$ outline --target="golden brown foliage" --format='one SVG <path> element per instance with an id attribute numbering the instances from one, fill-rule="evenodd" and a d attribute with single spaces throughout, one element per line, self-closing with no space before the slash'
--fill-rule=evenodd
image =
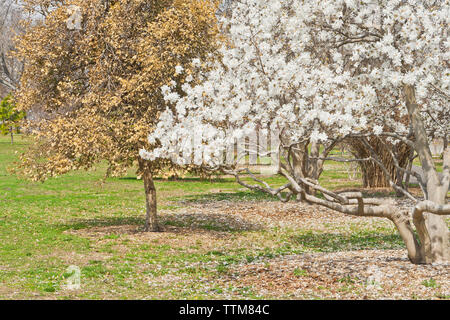
<path id="1" fill-rule="evenodd" d="M 29 27 L 18 43 L 18 56 L 25 61 L 25 68 L 16 97 L 19 108 L 25 111 L 38 108 L 45 116 L 38 122 L 32 122 L 37 142 L 22 157 L 22 172 L 34 180 L 44 180 L 48 177 L 63 174 L 71 170 L 86 168 L 101 160 L 107 160 L 109 167 L 108 174 L 119 175 L 137 159 L 140 148 L 150 149 L 146 136 L 155 125 L 160 111 L 164 110 L 165 106 L 160 87 L 174 80 L 181 84 L 185 75 L 192 72 L 191 62 L 193 58 L 206 59 L 216 48 L 218 31 L 215 14 L 217 5 L 208 0 L 82 0 L 64 1 L 28 0 L 30 10 L 45 7 L 47 12 L 43 21 Z M 69 30 L 65 21 L 68 17 L 67 5 L 77 5 L 83 10 L 82 30 Z M 153 172 L 171 164 L 158 162 L 150 164 Z M 182 65 L 186 71 L 183 76 L 174 74 L 176 65 Z"/>

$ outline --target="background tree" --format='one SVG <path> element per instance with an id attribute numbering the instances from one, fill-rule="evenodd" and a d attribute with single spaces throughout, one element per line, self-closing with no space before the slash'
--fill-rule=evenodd
<path id="1" fill-rule="evenodd" d="M 15 0 L 0 0 L 0 98 L 4 96 L 16 88 L 23 68 L 23 63 L 11 54 L 14 49 L 14 37 L 22 32 L 23 28 L 20 22 L 23 17 L 22 5 Z"/>
<path id="2" fill-rule="evenodd" d="M 405 173 L 401 170 L 397 169 L 390 153 L 392 151 L 395 155 L 401 168 L 406 169 L 411 165 L 414 158 L 414 152 L 407 144 L 400 142 L 394 145 L 386 138 L 376 138 L 377 139 L 371 138 L 368 141 L 370 145 L 378 154 L 383 164 L 389 172 L 391 177 L 396 184 L 402 186 L 405 180 Z M 383 188 L 390 187 L 389 178 L 385 175 L 383 170 L 375 163 L 371 162 L 361 162 L 359 165 L 361 169 L 363 187 L 368 188 Z M 370 152 L 362 141 L 356 137 L 351 139 L 348 139 L 350 152 L 358 159 L 370 157 Z"/>
<path id="3" fill-rule="evenodd" d="M 149 132 L 157 123 L 159 113 L 167 107 L 160 88 L 175 81 L 183 82 L 191 67 L 192 57 L 206 57 L 214 50 L 217 25 L 215 15 L 216 5 L 210 1 L 165 0 L 69 1 L 32 1 L 28 1 L 30 10 L 41 10 L 46 19 L 28 28 L 18 43 L 18 56 L 25 61 L 25 68 L 17 95 L 18 106 L 25 111 L 39 105 L 45 114 L 45 118 L 33 123 L 35 143 L 22 157 L 21 172 L 35 180 L 41 180 L 77 169 L 87 169 L 103 159 L 109 163 L 107 175 L 120 175 L 138 161 L 138 175 L 144 179 L 146 202 L 146 217 L 145 230 L 156 231 L 160 229 L 156 213 L 156 192 L 153 180 L 153 174 L 170 174 L 170 170 L 178 170 L 167 160 L 145 161 L 139 157 L 139 149 L 153 147 L 146 138 Z M 76 5 L 82 10 L 81 28 L 68 28 L 67 20 L 71 18 L 68 5 Z M 186 71 L 181 76 L 179 69 Z"/>
<path id="4" fill-rule="evenodd" d="M 15 143 L 14 142 L 14 130 L 18 131 L 20 126 L 20 121 L 25 117 L 25 113 L 18 110 L 12 100 L 11 96 L 6 96 L 0 103 L 0 132 L 4 134 L 10 134 L 11 138 L 11 144 Z"/>
<path id="5" fill-rule="evenodd" d="M 234 2 L 230 16 L 222 19 L 229 41 L 221 48 L 222 60 L 211 64 L 210 72 L 201 74 L 206 78 L 200 85 L 184 86 L 185 96 L 177 97 L 168 89 L 166 96 L 175 106 L 163 113 L 157 128 L 148 139 L 161 141 L 160 148 L 141 153 L 144 158 L 163 157 L 182 163 L 191 159 L 191 155 L 178 147 L 191 139 L 190 128 L 196 127 L 196 134 L 202 138 L 194 147 L 196 164 L 222 170 L 235 176 L 238 182 L 247 188 L 264 191 L 287 202 L 294 194 L 307 203 L 319 205 L 350 215 L 386 218 L 394 223 L 406 245 L 409 259 L 414 263 L 448 262 L 450 258 L 448 225 L 442 216 L 450 214 L 450 206 L 446 200 L 450 182 L 450 148 L 444 151 L 443 174 L 439 176 L 431 155 L 430 144 L 432 136 L 449 137 L 449 122 L 435 123 L 441 114 L 449 114 L 448 31 L 450 8 L 448 1 L 412 1 L 382 0 L 376 2 L 347 0 L 269 1 L 242 0 Z M 391 200 L 366 198 L 359 192 L 334 192 L 321 187 L 317 181 L 296 175 L 293 165 L 290 147 L 309 139 L 313 142 L 358 138 L 369 155 L 365 158 L 349 159 L 330 156 L 317 156 L 314 161 L 369 162 L 376 164 L 387 178 L 391 187 L 411 200 L 411 211 L 399 209 Z M 256 126 L 273 128 L 274 123 L 288 138 L 288 143 L 283 143 L 288 150 L 280 171 L 287 181 L 282 187 L 274 187 L 252 174 L 248 168 L 241 169 L 236 165 L 223 165 L 221 154 L 236 138 L 252 131 Z M 388 145 L 383 145 L 396 169 L 416 177 L 422 190 L 422 197 L 415 197 L 402 186 L 397 185 L 377 150 L 370 145 L 369 139 L 377 140 L 382 146 L 386 141 L 395 146 L 401 141 L 417 153 L 424 173 L 424 177 L 403 168 Z M 254 179 L 254 184 L 248 183 L 240 177 L 244 174 Z M 322 197 L 306 192 L 309 188 L 321 193 Z"/>

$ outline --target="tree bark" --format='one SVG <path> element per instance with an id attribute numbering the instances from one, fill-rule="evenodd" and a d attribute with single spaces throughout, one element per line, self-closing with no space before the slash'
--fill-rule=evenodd
<path id="1" fill-rule="evenodd" d="M 429 213 L 424 213 L 424 221 L 427 232 L 428 233 L 421 237 L 426 238 L 424 249 L 425 251 L 425 258 L 426 262 L 446 262 L 450 261 L 449 250 L 449 232 L 446 221 L 443 217 Z M 446 203 L 445 199 L 447 190 L 444 191 L 442 187 L 437 187 L 433 186 L 428 188 L 429 196 L 430 200 L 439 205 L 442 205 Z"/>
<path id="2" fill-rule="evenodd" d="M 152 172 L 151 167 L 151 162 L 143 160 L 139 160 L 139 166 L 142 174 L 142 178 L 144 182 L 144 186 L 146 203 L 146 215 L 145 222 L 144 231 L 149 232 L 158 232 L 162 230 L 162 229 L 158 222 L 157 210 L 157 206 L 156 189 L 154 184 Z"/>
<path id="3" fill-rule="evenodd" d="M 12 145 L 14 143 L 13 134 L 13 127 L 10 127 L 11 142 Z"/>
<path id="4" fill-rule="evenodd" d="M 416 101 L 414 88 L 410 86 L 405 86 L 404 91 L 408 112 L 414 132 L 415 138 L 415 147 L 420 159 L 425 177 L 428 199 L 439 205 L 445 204 L 445 200 L 448 189 L 448 184 L 441 180 L 436 170 L 429 145 L 428 139 L 423 121 L 420 114 L 420 110 Z M 446 222 L 443 217 L 426 212 L 418 217 L 417 216 L 414 220 L 421 243 L 424 255 L 425 263 L 433 263 L 446 262 L 450 261 L 450 252 L 449 247 L 450 233 Z"/>
<path id="5" fill-rule="evenodd" d="M 304 144 L 300 144 L 296 146 L 298 148 L 291 151 L 293 173 L 294 177 L 299 178 L 308 178 L 314 180 L 318 180 L 323 170 L 323 161 L 316 158 L 320 157 L 320 144 L 316 143 L 312 143 L 310 144 L 306 143 Z M 309 186 L 305 186 L 305 192 L 312 195 L 313 191 Z M 311 150 L 308 150 L 309 145 Z"/>

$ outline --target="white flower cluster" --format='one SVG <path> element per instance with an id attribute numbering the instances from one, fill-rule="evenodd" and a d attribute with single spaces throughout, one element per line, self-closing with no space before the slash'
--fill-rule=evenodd
<path id="1" fill-rule="evenodd" d="M 308 139 L 319 142 L 356 133 L 380 134 L 387 130 L 403 136 L 408 133 L 407 116 L 402 88 L 406 85 L 413 86 L 431 136 L 448 135 L 449 112 L 448 99 L 450 79 L 448 27 L 450 20 L 449 2 L 425 0 L 360 0 L 287 0 L 240 0 L 232 4 L 231 15 L 221 18 L 222 28 L 229 40 L 220 51 L 221 61 L 205 63 L 208 71 L 199 75 L 204 81 L 191 87 L 192 77 L 182 85 L 183 94 L 176 93 L 173 86 L 161 88 L 167 102 L 173 106 L 162 113 L 158 126 L 150 135 L 150 142 L 159 141 L 158 147 L 150 151 L 141 150 L 141 156 L 146 159 L 169 158 L 180 164 L 193 163 L 213 166 L 221 163 L 224 150 L 237 139 L 255 130 L 277 130 L 288 133 L 290 139 Z M 192 63 L 201 70 L 201 60 L 195 59 Z M 178 66 L 175 74 L 181 74 L 184 70 Z"/>

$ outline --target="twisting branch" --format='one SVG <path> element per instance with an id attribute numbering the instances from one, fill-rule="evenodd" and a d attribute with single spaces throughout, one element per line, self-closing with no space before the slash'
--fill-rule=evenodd
<path id="1" fill-rule="evenodd" d="M 328 161 L 342 162 L 346 163 L 353 162 L 364 162 L 373 160 L 373 158 L 372 157 L 362 158 L 348 158 L 350 159 L 335 157 L 311 157 L 311 159 L 315 159 L 319 160 Z"/>
<path id="2" fill-rule="evenodd" d="M 348 192 L 336 193 L 322 187 L 316 182 L 303 178 L 298 179 L 293 177 L 288 171 L 286 166 L 281 166 L 281 173 L 289 182 L 277 188 L 273 188 L 266 182 L 255 176 L 248 168 L 236 169 L 222 167 L 221 169 L 224 173 L 233 175 L 239 184 L 249 189 L 261 191 L 271 195 L 276 196 L 283 202 L 288 202 L 293 195 L 300 195 L 302 201 L 311 204 L 319 205 L 346 214 L 361 217 L 375 217 L 386 218 L 390 220 L 394 223 L 406 245 L 409 259 L 414 263 L 423 263 L 424 251 L 421 245 L 418 241 L 415 235 L 410 222 L 410 217 L 406 212 L 401 210 L 391 201 L 379 199 L 363 198 L 362 192 Z M 414 215 L 416 218 L 424 212 L 441 212 L 438 214 L 450 214 L 450 205 L 437 205 L 429 200 L 416 204 Z M 325 200 L 305 192 L 305 185 L 319 191 L 324 195 Z M 240 174 L 246 174 L 258 184 L 249 184 L 242 180 Z M 290 190 L 284 198 L 282 192 L 286 190 Z"/>
<path id="3" fill-rule="evenodd" d="M 422 219 L 423 213 L 426 212 L 432 213 L 438 215 L 450 215 L 450 204 L 440 205 L 432 201 L 426 200 L 424 201 L 418 202 L 415 206 L 413 210 L 413 218 L 414 220 L 418 219 Z"/>
<path id="4" fill-rule="evenodd" d="M 282 202 L 288 202 L 293 194 L 290 190 L 286 196 L 287 197 L 283 197 L 282 192 L 283 191 L 291 188 L 291 183 L 287 183 L 279 188 L 273 189 L 269 184 L 262 180 L 257 178 L 248 168 L 236 170 L 223 169 L 221 170 L 227 174 L 233 175 L 238 183 L 243 186 L 249 189 L 261 191 L 269 194 L 273 196 L 277 196 Z M 253 180 L 260 184 L 255 184 L 251 185 L 240 179 L 240 174 L 244 172 L 249 175 Z"/>

